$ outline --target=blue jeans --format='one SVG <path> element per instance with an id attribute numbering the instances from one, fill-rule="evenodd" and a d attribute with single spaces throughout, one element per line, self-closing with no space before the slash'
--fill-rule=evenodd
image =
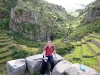
<path id="1" fill-rule="evenodd" d="M 52 71 L 54 67 L 54 63 L 53 56 L 45 56 L 48 57 L 48 60 L 51 66 L 50 70 L 52 73 Z M 42 65 L 41 69 L 40 74 L 45 74 L 46 67 L 47 61 L 46 63 L 43 59 L 42 64 Z"/>

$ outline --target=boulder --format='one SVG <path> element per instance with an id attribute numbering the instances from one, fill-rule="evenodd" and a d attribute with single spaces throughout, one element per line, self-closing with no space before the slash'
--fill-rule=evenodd
<path id="1" fill-rule="evenodd" d="M 57 64 L 54 68 L 52 72 L 52 75 L 66 75 L 64 73 L 66 68 L 67 70 L 72 64 L 72 63 L 65 60 L 63 60 L 58 63 Z"/>
<path id="2" fill-rule="evenodd" d="M 40 54 L 36 55 L 30 56 L 25 59 L 27 64 L 28 69 L 31 75 L 32 74 L 36 71 L 37 73 L 37 71 L 40 72 L 42 62 L 43 58 L 43 54 Z M 54 62 L 56 65 L 59 61 L 64 60 L 64 58 L 57 54 L 56 57 L 58 58 L 54 58 Z M 48 66 L 50 67 L 51 66 L 47 65 Z"/>
<path id="3" fill-rule="evenodd" d="M 25 59 L 19 59 L 15 60 L 12 60 L 7 62 L 7 69 L 8 75 L 25 75 L 26 66 Z"/>
<path id="4" fill-rule="evenodd" d="M 56 58 L 53 54 L 54 59 L 54 63 L 55 65 L 62 60 L 64 60 L 64 58 L 58 54 L 56 54 Z"/>
<path id="5" fill-rule="evenodd" d="M 81 64 L 80 66 L 80 64 L 74 64 L 70 66 L 70 68 L 65 70 L 65 74 L 68 75 L 99 75 L 95 70 L 87 66 L 83 65 L 82 65 L 84 69 L 86 69 L 84 71 L 80 69 Z"/>

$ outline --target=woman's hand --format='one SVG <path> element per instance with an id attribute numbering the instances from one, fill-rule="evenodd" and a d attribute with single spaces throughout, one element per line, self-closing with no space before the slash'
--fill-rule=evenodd
<path id="1" fill-rule="evenodd" d="M 45 63 L 46 62 L 48 61 L 44 59 Z"/>
<path id="2" fill-rule="evenodd" d="M 46 63 L 48 59 L 48 58 L 49 57 L 45 57 L 43 58 Z"/>

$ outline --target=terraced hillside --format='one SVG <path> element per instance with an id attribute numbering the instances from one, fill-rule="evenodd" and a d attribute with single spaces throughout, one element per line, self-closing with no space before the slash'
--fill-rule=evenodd
<path id="1" fill-rule="evenodd" d="M 14 45 L 10 38 L 8 37 L 7 36 L 5 33 L 1 33 L 0 31 L 0 74 L 4 73 L 6 68 L 4 67 L 7 65 L 5 65 L 7 61 L 12 59 L 12 54 L 13 50 L 9 49 L 10 47 L 14 46 Z"/>
<path id="2" fill-rule="evenodd" d="M 70 42 L 74 47 L 74 51 L 71 53 L 64 56 L 65 59 L 70 61 L 74 63 L 77 63 L 84 64 L 91 67 L 95 69 L 99 72 L 100 72 L 100 68 L 99 70 L 100 66 L 100 34 L 94 33 L 92 34 L 88 34 L 90 35 L 85 36 L 80 40 L 74 42 Z"/>
<path id="3" fill-rule="evenodd" d="M 24 58 L 28 56 L 33 55 L 39 52 L 41 53 L 42 49 L 40 52 L 39 50 L 41 46 L 42 44 L 42 48 L 46 43 L 45 42 L 39 43 L 41 42 L 38 42 L 34 43 L 36 42 L 33 43 L 32 41 L 28 41 L 27 43 L 27 41 L 25 42 L 24 40 L 25 44 L 21 43 L 22 44 L 18 43 L 19 41 L 22 42 L 23 40 L 21 38 L 15 37 L 19 39 L 17 40 L 15 40 L 14 36 L 10 35 L 8 35 L 8 30 L 7 32 L 5 31 L 1 31 L 0 29 L 0 75 L 7 75 L 6 64 L 7 61 L 15 59 Z M 36 47 L 39 45 L 40 47 Z"/>
<path id="4" fill-rule="evenodd" d="M 15 58 L 14 57 L 13 54 L 14 56 L 14 52 L 19 51 L 17 50 L 22 50 L 22 46 L 19 45 L 15 43 L 14 42 L 10 36 L 8 36 L 6 32 L 2 31 L 0 31 L 0 75 L 7 75 L 6 72 L 6 62 Z M 15 54 L 16 56 L 17 54 L 18 53 Z M 3 33 L 2 34 L 2 32 L 3 32 Z M 14 49 L 15 48 L 17 49 Z M 15 51 L 15 50 L 16 50 L 17 51 Z"/>
<path id="5" fill-rule="evenodd" d="M 10 60 L 14 59 L 13 56 L 13 54 L 15 50 L 12 48 L 16 48 L 17 50 L 21 50 L 21 46 L 15 43 L 14 42 L 10 36 L 8 36 L 6 32 L 2 31 L 0 31 L 0 75 L 7 75 L 6 72 L 6 62 Z"/>

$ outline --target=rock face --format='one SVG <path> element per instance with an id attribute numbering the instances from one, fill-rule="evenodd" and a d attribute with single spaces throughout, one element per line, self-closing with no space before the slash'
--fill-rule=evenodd
<path id="1" fill-rule="evenodd" d="M 80 68 L 80 64 L 75 64 L 71 65 L 69 69 L 66 69 L 65 73 L 68 75 L 99 75 L 95 70 L 91 68 L 84 65 L 83 65 L 85 69 L 85 71 L 82 71 Z"/>
<path id="2" fill-rule="evenodd" d="M 40 55 L 36 55 L 28 57 L 26 59 L 27 66 L 30 73 L 32 74 L 36 71 L 39 71 L 40 72 L 42 62 L 43 58 L 43 54 L 38 54 Z M 54 58 L 54 61 L 56 65 L 59 61 L 64 60 L 61 56 L 57 54 L 57 58 Z M 50 68 L 49 64 L 48 65 Z"/>
<path id="3" fill-rule="evenodd" d="M 36 55 L 30 56 L 25 59 L 20 59 L 8 61 L 7 64 L 8 75 L 26 75 L 25 69 L 26 71 L 26 69 L 30 72 L 28 73 L 32 75 L 36 72 L 40 72 L 42 60 L 43 54 L 40 54 Z M 55 62 L 55 66 L 52 72 L 52 75 L 99 75 L 95 70 L 91 68 L 84 65 L 83 65 L 85 69 L 85 71 L 82 71 L 80 68 L 80 64 L 72 64 L 72 63 L 65 60 L 64 59 L 64 58 L 57 54 L 57 58 L 54 58 Z M 50 68 L 49 64 L 46 66 Z M 49 74 L 48 70 L 47 73 L 48 74 Z"/>
<path id="4" fill-rule="evenodd" d="M 8 75 L 24 75 L 25 73 L 26 68 L 26 64 L 25 59 L 19 59 L 15 60 L 12 60 L 7 62 L 7 65 Z"/>
<path id="5" fill-rule="evenodd" d="M 17 32 L 20 32 L 24 36 L 31 39 L 32 40 L 46 40 L 50 39 L 51 35 L 52 35 L 53 29 L 56 25 L 57 26 L 57 21 L 59 22 L 60 20 L 59 19 L 64 22 L 66 19 L 67 21 L 66 13 L 67 13 L 63 7 L 62 6 L 54 5 L 44 1 L 45 0 L 30 0 L 32 1 L 28 0 L 26 1 L 18 0 L 18 5 L 14 8 L 12 8 L 10 16 L 10 19 L 9 28 Z M 59 15 L 59 13 L 63 14 L 64 15 Z M 65 13 L 61 13 L 61 11 L 63 12 Z M 57 29 L 57 27 L 55 28 Z"/>

